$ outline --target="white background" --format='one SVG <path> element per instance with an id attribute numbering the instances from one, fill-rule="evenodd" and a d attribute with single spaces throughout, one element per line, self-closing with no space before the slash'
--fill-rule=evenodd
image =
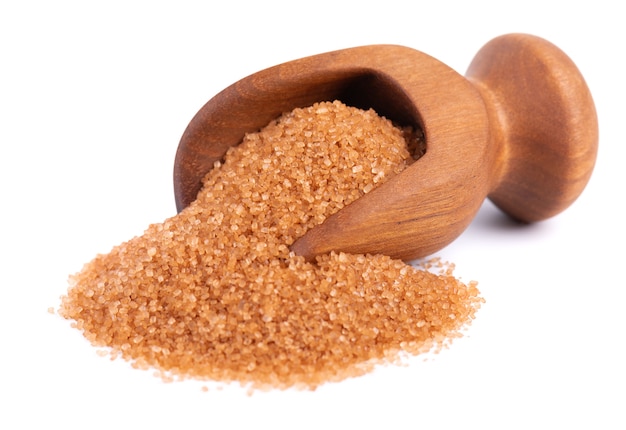
<path id="1" fill-rule="evenodd" d="M 216 2 L 131 2 L 5 1 L 0 7 L 0 142 L 2 309 L 0 316 L 0 428 L 112 429 L 117 428 L 451 428 L 626 429 L 626 335 L 623 202 L 626 182 L 624 125 L 624 43 L 626 35 L 618 2 L 464 2 L 357 1 L 262 2 L 220 1 Z M 172 167 L 178 140 L 191 117 L 213 95 L 236 80 L 263 68 L 308 55 L 365 44 L 394 43 L 420 49 L 463 74 L 477 50 L 492 37 L 511 32 L 527 32 L 546 38 L 564 50 L 580 68 L 594 95 L 600 122 L 600 148 L 595 172 L 583 195 L 565 212 L 548 221 L 525 227 L 514 225 L 487 203 L 462 237 L 436 255 L 457 264 L 456 275 L 467 281 L 476 279 L 486 301 L 468 335 L 437 356 L 412 360 L 407 367 L 384 367 L 363 377 L 323 386 L 314 392 L 291 391 L 248 394 L 237 385 L 203 392 L 195 381 L 166 384 L 148 372 L 130 369 L 128 363 L 101 358 L 68 322 L 47 312 L 67 289 L 67 277 L 92 258 L 175 213 L 172 185 Z"/>

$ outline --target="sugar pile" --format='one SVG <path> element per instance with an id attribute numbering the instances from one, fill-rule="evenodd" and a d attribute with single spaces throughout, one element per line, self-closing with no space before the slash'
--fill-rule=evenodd
<path id="1" fill-rule="evenodd" d="M 450 274 L 431 273 L 382 255 L 357 255 L 334 253 L 320 257 L 314 265 L 291 253 L 288 246 L 316 224 L 407 167 L 413 160 L 407 146 L 407 134 L 373 112 L 348 107 L 339 102 L 325 102 L 287 113 L 257 133 L 250 134 L 207 174 L 197 200 L 176 216 L 149 227 L 145 233 L 113 248 L 109 254 L 98 256 L 72 277 L 59 311 L 96 346 L 108 348 L 113 356 L 121 356 L 138 367 L 156 369 L 163 377 L 190 378 L 227 382 L 236 381 L 255 387 L 285 388 L 295 386 L 310 388 L 367 372 L 378 363 L 394 361 L 403 354 L 418 354 L 457 336 L 483 302 L 474 283 L 465 284 Z"/>

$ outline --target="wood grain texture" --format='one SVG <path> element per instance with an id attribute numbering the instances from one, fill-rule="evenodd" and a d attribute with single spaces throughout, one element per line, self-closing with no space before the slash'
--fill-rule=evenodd
<path id="1" fill-rule="evenodd" d="M 582 191 L 593 169 L 597 147 L 597 121 L 593 102 L 583 78 L 569 58 L 550 43 L 534 36 L 514 34 L 494 39 L 477 54 L 465 77 L 430 56 L 410 48 L 391 45 L 376 45 L 353 48 L 300 59 L 258 72 L 228 87 L 208 102 L 191 121 L 181 140 L 176 156 L 174 178 L 177 207 L 181 210 L 195 199 L 203 177 L 231 146 L 239 144 L 245 133 L 257 131 L 282 113 L 320 101 L 338 100 L 355 107 L 370 108 L 400 124 L 421 127 L 426 138 L 426 153 L 403 172 L 327 219 L 293 244 L 291 250 L 308 258 L 334 250 L 356 253 L 381 253 L 406 260 L 427 256 L 449 244 L 465 230 L 487 196 L 514 218 L 529 222 L 547 218 L 566 208 Z"/>
<path id="2" fill-rule="evenodd" d="M 498 159 L 501 177 L 494 185 L 488 197 L 502 210 L 520 221 L 535 222 L 554 216 L 568 207 L 583 191 L 593 171 L 598 147 L 598 122 L 593 99 L 582 75 L 569 57 L 554 45 L 540 38 L 522 34 L 512 34 L 493 39 L 479 51 L 470 65 L 466 75 L 481 91 L 487 103 L 492 128 L 497 134 L 495 145 L 502 146 L 503 156 Z"/>

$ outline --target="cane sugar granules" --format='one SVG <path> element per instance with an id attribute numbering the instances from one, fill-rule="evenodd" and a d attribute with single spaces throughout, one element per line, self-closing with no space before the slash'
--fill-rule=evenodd
<path id="1" fill-rule="evenodd" d="M 295 386 L 313 389 L 324 382 L 340 380 L 370 371 L 375 364 L 397 361 L 401 356 L 422 353 L 455 337 L 474 316 L 482 301 L 474 282 L 466 285 L 449 274 L 436 274 L 381 255 L 354 255 L 336 252 L 319 257 L 314 265 L 291 253 L 288 247 L 299 237 L 333 213 L 401 171 L 412 161 L 405 133 L 374 112 L 348 107 L 339 102 L 325 102 L 287 113 L 257 133 L 250 134 L 207 174 L 197 200 L 177 215 L 160 224 L 150 225 L 144 234 L 113 248 L 109 254 L 98 256 L 70 279 L 69 291 L 62 298 L 59 313 L 73 323 L 91 343 L 131 362 L 137 367 L 154 369 L 166 378 L 192 378 L 225 382 L 236 381 L 252 387 L 286 388 Z"/>

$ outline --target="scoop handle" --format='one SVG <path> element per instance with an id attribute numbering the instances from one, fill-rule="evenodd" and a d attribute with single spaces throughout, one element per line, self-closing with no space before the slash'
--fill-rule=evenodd
<path id="1" fill-rule="evenodd" d="M 479 90 L 485 102 L 495 146 L 499 151 L 489 199 L 511 217 L 524 222 L 535 222 L 554 216 L 571 205 L 582 192 L 589 180 L 595 163 L 598 145 L 598 121 L 594 103 L 588 87 L 579 70 L 570 58 L 558 48 L 542 38 L 525 34 L 508 34 L 491 40 L 476 54 L 465 75 Z"/>

